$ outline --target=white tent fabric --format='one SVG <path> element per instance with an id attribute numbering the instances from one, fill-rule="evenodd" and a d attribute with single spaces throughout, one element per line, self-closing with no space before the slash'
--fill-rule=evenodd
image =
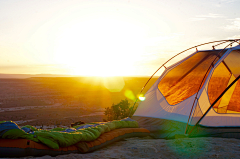
<path id="1" fill-rule="evenodd" d="M 175 72 L 171 71 L 180 66 L 184 66 L 186 61 L 194 60 L 196 54 L 197 54 L 201 51 L 198 51 L 178 62 L 172 65 L 166 69 L 155 83 L 147 92 L 145 95 L 145 101 L 141 102 L 134 114 L 133 117 L 142 117 L 159 119 L 175 121 L 180 122 L 194 126 L 197 122 L 209 108 L 213 102 L 213 99 L 215 99 L 216 93 L 211 93 L 211 91 L 219 91 L 218 94 L 222 93 L 223 85 L 221 81 L 214 83 L 214 80 L 218 78 L 223 81 L 228 79 L 227 84 L 225 81 L 225 85 L 224 89 L 234 80 L 240 75 L 240 45 L 237 46 L 232 48 L 225 49 L 224 53 L 221 57 L 217 59 L 208 72 L 204 82 L 202 85 L 201 89 L 197 92 L 183 100 L 177 101 L 177 99 L 173 105 L 169 104 L 169 97 L 171 97 L 170 91 L 165 91 L 169 93 L 162 92 L 159 88 L 161 84 L 166 85 L 166 86 L 172 84 L 172 86 L 167 89 L 171 89 L 173 87 L 180 88 L 180 86 L 176 87 L 177 83 L 173 84 L 171 82 L 171 78 L 167 78 L 166 76 L 172 73 L 171 77 L 174 78 Z M 206 115 L 199 124 L 200 126 L 209 127 L 240 127 L 240 108 L 233 111 L 228 108 L 229 103 L 232 103 L 231 98 L 232 96 L 236 97 L 238 86 L 236 82 L 223 96 L 219 101 L 218 106 L 213 107 Z M 184 77 L 179 79 L 179 81 L 188 76 L 191 71 L 199 67 L 199 70 L 202 70 L 202 66 L 195 65 L 191 70 L 184 74 Z M 221 72 L 221 67 L 225 67 L 224 68 L 229 75 L 223 78 L 220 74 Z M 205 55 L 201 57 L 199 64 L 205 60 L 207 60 L 209 55 Z M 178 94 L 185 94 L 184 90 L 180 90 L 183 92 L 178 92 Z M 209 54 L 215 50 L 209 50 Z M 223 109 L 226 113 L 220 113 Z M 196 73 L 191 75 L 194 76 L 199 74 Z M 174 93 L 179 90 L 172 90 Z M 216 90 L 213 90 L 213 87 L 216 87 Z M 164 78 L 165 82 L 161 83 Z M 181 74 L 181 71 L 176 73 Z M 217 84 L 220 85 L 218 89 Z M 222 50 L 217 51 L 221 52 Z M 220 56 L 215 54 L 216 56 Z"/>

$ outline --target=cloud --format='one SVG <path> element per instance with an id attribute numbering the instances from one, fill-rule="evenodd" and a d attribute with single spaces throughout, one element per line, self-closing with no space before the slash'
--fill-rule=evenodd
<path id="1" fill-rule="evenodd" d="M 192 21 L 199 21 L 206 20 L 208 18 L 222 18 L 226 17 L 220 14 L 216 14 L 210 13 L 206 15 L 197 15 L 196 17 L 192 18 L 189 19 Z"/>
<path id="2" fill-rule="evenodd" d="M 204 18 L 223 18 L 225 17 L 219 14 L 208 13 L 210 14 L 206 15 L 199 15 L 195 17 Z"/>
<path id="3" fill-rule="evenodd" d="M 212 6 L 213 5 L 217 7 L 222 7 L 226 6 L 226 4 L 234 3 L 238 1 L 239 0 L 219 0 L 221 1 L 217 0 L 219 1 L 211 1 L 213 2 Z"/>
<path id="4" fill-rule="evenodd" d="M 238 1 L 236 0 L 222 0 L 219 2 L 226 3 L 232 3 Z"/>
<path id="5" fill-rule="evenodd" d="M 231 22 L 230 25 L 228 25 L 224 28 L 228 30 L 232 30 L 236 31 L 236 30 L 240 31 L 240 18 L 236 18 L 234 19 L 230 19 Z"/>

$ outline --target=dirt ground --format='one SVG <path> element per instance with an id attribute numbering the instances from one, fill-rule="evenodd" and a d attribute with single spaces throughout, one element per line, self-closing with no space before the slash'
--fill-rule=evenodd
<path id="1" fill-rule="evenodd" d="M 103 116 L 104 108 L 109 107 L 114 103 L 119 103 L 121 100 L 128 99 L 132 106 L 135 100 L 137 94 L 148 79 L 144 77 L 127 77 L 114 79 L 108 78 L 78 77 L 41 77 L 37 78 L 17 79 L 0 79 L 0 121 L 7 121 L 12 120 L 21 126 L 25 125 L 42 126 L 50 126 L 55 125 L 70 126 L 71 123 L 81 121 L 86 123 L 91 122 L 102 122 L 104 117 Z M 117 92 L 111 90 L 116 88 L 116 82 L 115 80 L 123 82 L 121 88 Z M 150 86 L 157 79 L 153 79 L 149 85 Z"/>
<path id="2" fill-rule="evenodd" d="M 215 158 L 222 158 L 220 159 L 233 158 L 231 159 L 239 158 L 240 154 L 240 140 L 236 139 L 226 138 L 215 138 L 211 137 L 193 138 L 185 138 L 168 140 L 162 139 L 153 139 L 149 137 L 140 138 L 134 137 L 136 138 L 128 138 L 122 141 L 116 142 L 103 148 L 98 150 L 91 153 L 83 154 L 75 154 L 61 155 L 54 157 L 49 156 L 37 157 L 39 159 L 77 159 L 82 158 L 86 159 L 105 158 L 109 158 L 113 159 L 114 158 L 128 159 L 135 158 L 133 159 L 144 158 L 155 158 L 186 159 L 184 158 L 190 159 L 194 158 L 198 159 Z M 24 157 L 27 158 L 36 158 L 34 157 Z"/>
<path id="3" fill-rule="evenodd" d="M 121 92 L 110 92 L 100 84 L 93 87 L 87 90 L 85 88 L 90 83 L 92 86 L 92 82 L 86 83 L 77 81 L 74 77 L 75 81 L 63 78 L 43 78 L 45 79 L 5 80 L 0 80 L 0 121 L 5 120 L 10 120 L 14 121 L 21 126 L 25 125 L 42 126 L 46 129 L 49 127 L 62 126 L 70 126 L 71 123 L 81 121 L 88 123 L 91 122 L 102 122 L 104 117 L 103 114 L 104 109 L 98 109 L 109 106 L 113 103 L 125 98 L 124 94 L 126 90 L 131 90 L 135 95 L 138 91 L 136 87 L 144 84 L 147 79 L 141 79 L 133 78 L 125 79 L 125 86 Z M 116 142 L 94 152 L 85 154 L 75 154 L 61 155 L 54 157 L 49 156 L 37 157 L 24 157 L 27 158 L 51 159 L 80 158 L 157 158 L 198 158 L 202 159 L 209 158 L 240 158 L 240 140 L 227 138 L 214 138 L 210 137 L 198 138 L 189 138 L 168 140 L 162 139 L 153 139 L 149 137 L 143 138 L 128 138 L 122 141 Z"/>
<path id="4" fill-rule="evenodd" d="M 70 126 L 72 122 L 73 123 L 75 122 L 82 121 L 86 123 L 93 122 L 99 122 L 103 121 L 104 116 L 104 112 L 100 110 L 93 111 L 89 111 L 81 109 L 77 107 L 72 107 L 56 106 L 50 107 L 52 106 L 39 106 L 29 107 L 29 106 L 25 108 L 27 109 L 17 110 L 16 109 L 16 108 L 7 109 L 2 109 L 2 112 L 0 112 L 0 121 L 6 120 L 5 121 L 11 120 L 15 122 L 20 126 L 28 125 L 39 126 L 45 126 L 46 129 L 49 126 L 56 126 L 60 125 L 65 126 Z"/>

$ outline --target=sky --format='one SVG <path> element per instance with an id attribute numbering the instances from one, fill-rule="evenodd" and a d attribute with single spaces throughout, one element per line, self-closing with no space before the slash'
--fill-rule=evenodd
<path id="1" fill-rule="evenodd" d="M 82 76 L 150 76 L 167 60 L 174 55 L 190 47 L 203 43 L 218 40 L 240 38 L 240 0 L 140 0 L 31 0 L 0 0 L 0 73 L 15 74 L 64 74 Z"/>

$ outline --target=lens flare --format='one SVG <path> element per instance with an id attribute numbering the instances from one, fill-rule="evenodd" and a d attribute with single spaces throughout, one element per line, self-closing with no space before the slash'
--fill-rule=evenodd
<path id="1" fill-rule="evenodd" d="M 105 87 L 106 88 L 111 92 L 120 92 L 123 88 L 125 85 L 124 79 L 121 77 L 106 77 L 103 82 Z"/>
<path id="2" fill-rule="evenodd" d="M 135 101 L 136 98 L 134 94 L 131 90 L 127 89 L 124 93 L 124 94 L 127 98 L 133 100 L 131 101 Z"/>
<path id="3" fill-rule="evenodd" d="M 139 95 L 139 99 L 140 101 L 144 101 L 145 99 L 144 95 L 140 94 L 142 95 Z"/>

